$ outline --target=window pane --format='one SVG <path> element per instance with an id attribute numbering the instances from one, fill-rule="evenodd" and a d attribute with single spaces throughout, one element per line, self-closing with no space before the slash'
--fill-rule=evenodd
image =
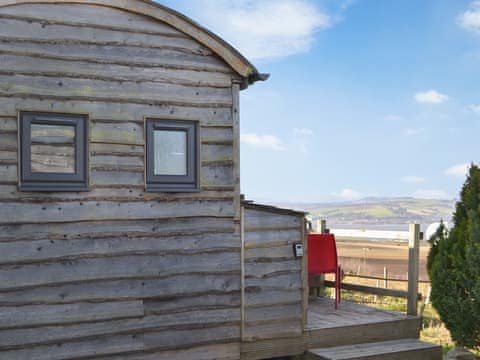
<path id="1" fill-rule="evenodd" d="M 34 173 L 56 173 L 75 174 L 75 127 L 66 125 L 51 125 L 31 124 L 31 171 Z"/>
<path id="2" fill-rule="evenodd" d="M 187 175 L 187 131 L 155 130 L 154 133 L 154 175 L 174 175 L 183 176 Z"/>

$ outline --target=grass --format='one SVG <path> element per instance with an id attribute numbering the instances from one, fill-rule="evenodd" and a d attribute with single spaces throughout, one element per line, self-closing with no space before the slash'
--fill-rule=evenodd
<path id="1" fill-rule="evenodd" d="M 455 346 L 448 330 L 442 322 L 438 314 L 433 307 L 431 303 L 427 303 L 424 308 L 422 326 L 420 334 L 420 340 L 440 345 L 445 354 Z M 407 303 L 405 299 L 387 296 L 379 296 L 357 292 L 342 290 L 342 297 L 343 299 L 355 302 L 389 311 L 393 311 L 406 313 L 407 309 Z M 365 285 L 376 286 L 376 280 L 360 279 L 356 278 L 353 282 L 351 278 L 347 281 Z M 390 281 L 389 288 L 398 289 L 405 289 L 405 283 L 397 283 Z M 428 290 L 428 284 L 419 284 L 419 291 L 425 296 Z M 333 289 L 326 289 L 326 295 L 331 295 Z M 419 301 L 419 311 L 422 307 L 423 303 Z"/>

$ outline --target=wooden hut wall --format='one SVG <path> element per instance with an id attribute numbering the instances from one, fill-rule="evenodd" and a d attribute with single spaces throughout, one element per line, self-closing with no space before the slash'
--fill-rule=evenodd
<path id="1" fill-rule="evenodd" d="M 0 359 L 63 359 L 107 356 L 111 359 L 210 359 L 239 358 L 241 325 L 240 264 L 238 150 L 238 85 L 231 69 L 208 49 L 171 27 L 148 18 L 108 7 L 80 4 L 29 4 L 0 8 Z M 18 153 L 17 114 L 19 110 L 89 114 L 90 144 L 90 191 L 79 193 L 30 193 L 18 191 Z M 184 194 L 146 193 L 144 189 L 144 117 L 199 120 L 201 139 L 201 192 Z"/>
<path id="2" fill-rule="evenodd" d="M 259 206 L 246 204 L 244 211 L 244 228 L 243 232 L 244 252 L 244 280 L 245 286 L 244 303 L 243 354 L 245 359 L 255 359 L 299 353 L 303 352 L 302 341 L 304 318 L 304 301 L 302 268 L 306 265 L 303 258 L 295 258 L 293 248 L 294 243 L 303 243 L 304 214 L 263 209 Z"/>

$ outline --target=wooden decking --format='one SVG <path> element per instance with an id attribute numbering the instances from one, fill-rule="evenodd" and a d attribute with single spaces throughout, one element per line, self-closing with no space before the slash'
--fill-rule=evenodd
<path id="1" fill-rule="evenodd" d="M 335 311 L 333 300 L 322 298 L 317 298 L 309 303 L 308 323 L 304 335 L 304 342 L 307 349 L 319 347 L 347 345 L 370 342 L 394 340 L 409 338 L 418 338 L 420 329 L 421 321 L 420 317 L 410 316 L 397 312 L 386 311 L 347 301 L 342 301 L 339 309 Z"/>
<path id="2" fill-rule="evenodd" d="M 308 314 L 308 321 L 302 337 L 289 337 L 245 342 L 242 346 L 242 359 L 264 359 L 276 356 L 300 355 L 308 350 L 317 348 L 368 343 L 406 339 L 418 339 L 421 321 L 420 317 L 409 316 L 396 312 L 385 311 L 343 300 L 339 309 L 335 310 L 333 300 L 325 298 L 310 299 Z"/>
<path id="3" fill-rule="evenodd" d="M 332 299 L 319 297 L 310 301 L 309 306 L 307 330 L 314 330 L 332 328 L 347 326 L 362 325 L 388 321 L 393 321 L 409 319 L 405 314 L 397 312 L 386 311 L 348 301 L 342 301 L 338 310 L 334 310 L 334 303 Z"/>

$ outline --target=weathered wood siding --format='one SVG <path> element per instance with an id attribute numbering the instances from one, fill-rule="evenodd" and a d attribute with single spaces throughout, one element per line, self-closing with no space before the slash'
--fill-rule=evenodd
<path id="1" fill-rule="evenodd" d="M 245 342 L 243 359 L 262 358 L 281 354 L 275 354 L 275 349 L 270 349 L 271 353 L 262 348 L 262 344 L 277 340 L 277 346 L 292 338 L 301 343 L 303 331 L 304 312 L 303 298 L 304 300 L 302 276 L 303 259 L 296 259 L 294 255 L 293 244 L 299 242 L 303 243 L 303 226 L 304 216 L 298 213 L 269 210 L 260 206 L 246 204 L 244 212 L 244 275 L 245 279 L 244 310 L 244 326 L 242 337 Z"/>
<path id="2" fill-rule="evenodd" d="M 66 359 L 108 356 L 117 359 L 237 359 L 240 353 L 241 308 L 240 239 L 238 228 L 239 198 L 237 123 L 233 114 L 238 114 L 238 79 L 231 69 L 211 51 L 170 26 L 141 16 L 108 7 L 80 4 L 29 4 L 0 8 L 0 359 Z M 23 193 L 17 191 L 18 171 L 17 114 L 19 110 L 90 114 L 90 191 L 83 193 Z M 185 194 L 145 193 L 144 188 L 144 117 L 199 120 L 201 136 L 201 192 Z"/>

